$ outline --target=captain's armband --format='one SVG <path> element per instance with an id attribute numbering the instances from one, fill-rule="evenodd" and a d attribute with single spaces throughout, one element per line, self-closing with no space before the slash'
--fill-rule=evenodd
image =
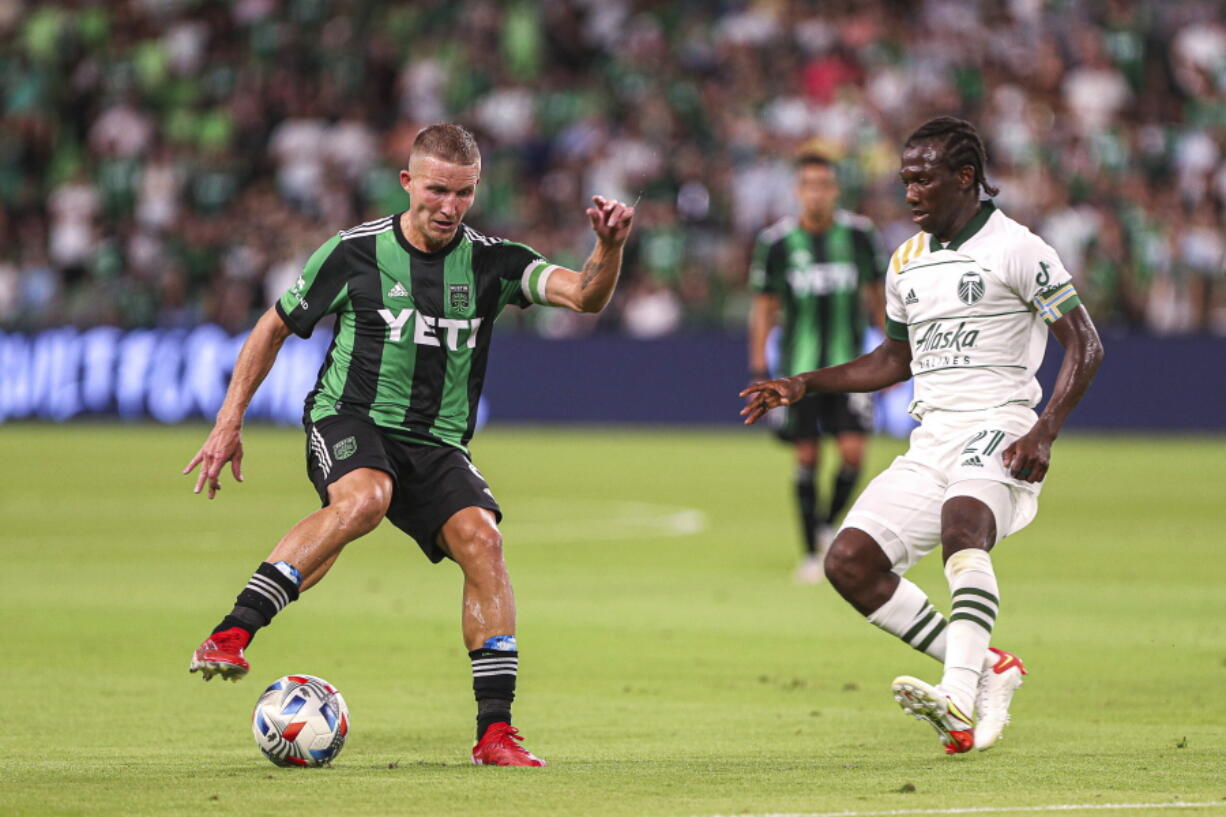
<path id="1" fill-rule="evenodd" d="M 1052 324 L 1081 304 L 1079 296 L 1071 281 L 1039 291 L 1035 294 L 1032 301 L 1032 306 L 1047 324 Z"/>
<path id="2" fill-rule="evenodd" d="M 549 305 L 550 302 L 547 297 L 547 286 L 549 278 L 558 267 L 543 260 L 537 260 L 528 264 L 521 278 L 521 287 L 525 298 L 532 303 L 540 305 Z"/>

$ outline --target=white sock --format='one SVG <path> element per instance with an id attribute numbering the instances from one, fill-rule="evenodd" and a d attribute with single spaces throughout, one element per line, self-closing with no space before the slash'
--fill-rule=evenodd
<path id="1" fill-rule="evenodd" d="M 904 578 L 900 578 L 898 587 L 889 600 L 867 617 L 869 622 L 901 639 L 914 648 L 940 661 L 945 660 L 947 620 L 933 607 L 924 593 L 918 586 Z"/>
<path id="2" fill-rule="evenodd" d="M 999 609 L 999 592 L 990 556 L 986 550 L 967 549 L 955 552 L 944 565 L 952 599 L 945 653 L 945 669 L 940 686 L 965 713 L 971 714 L 992 631 Z"/>

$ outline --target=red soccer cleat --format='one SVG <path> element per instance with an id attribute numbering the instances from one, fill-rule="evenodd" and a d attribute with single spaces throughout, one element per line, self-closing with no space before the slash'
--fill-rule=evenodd
<path id="1" fill-rule="evenodd" d="M 908 676 L 899 676 L 892 684 L 893 696 L 905 712 L 933 727 L 940 739 L 947 755 L 969 752 L 975 744 L 975 725 L 973 719 L 965 713 L 938 687 L 934 687 L 918 679 Z"/>
<path id="2" fill-rule="evenodd" d="M 523 767 L 539 767 L 546 766 L 547 762 L 535 756 L 521 745 L 523 739 L 515 728 L 505 722 L 497 722 L 488 727 L 484 735 L 472 750 L 472 761 L 474 765 L 512 766 Z"/>
<path id="3" fill-rule="evenodd" d="M 236 682 L 248 673 L 250 667 L 243 655 L 243 649 L 250 643 L 251 635 L 237 626 L 213 634 L 194 651 L 189 668 L 190 673 L 200 672 L 206 681 L 211 680 L 214 674 Z"/>
<path id="4" fill-rule="evenodd" d="M 957 730 L 947 732 L 950 742 L 944 744 L 944 750 L 947 755 L 969 752 L 974 745 L 975 739 L 974 732 L 966 730 Z"/>

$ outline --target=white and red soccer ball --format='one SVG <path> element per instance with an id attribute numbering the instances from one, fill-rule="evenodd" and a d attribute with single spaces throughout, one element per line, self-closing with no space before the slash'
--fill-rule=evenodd
<path id="1" fill-rule="evenodd" d="M 265 756 L 277 766 L 311 767 L 328 765 L 342 750 L 349 731 L 349 716 L 347 706 L 339 691 L 323 679 L 308 675 L 289 675 L 274 681 L 262 694 L 253 711 L 252 726 L 257 744 Z"/>

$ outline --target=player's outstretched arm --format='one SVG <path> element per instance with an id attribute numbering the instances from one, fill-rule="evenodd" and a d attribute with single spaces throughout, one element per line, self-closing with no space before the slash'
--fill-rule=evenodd
<path id="1" fill-rule="evenodd" d="M 578 312 L 594 313 L 602 311 L 611 298 L 620 274 L 624 245 L 631 231 L 635 212 L 633 207 L 612 199 L 593 195 L 593 206 L 585 210 L 597 239 L 596 245 L 580 272 L 558 268 L 550 276 L 546 285 L 546 297 L 551 304 L 567 307 Z"/>
<path id="2" fill-rule="evenodd" d="M 753 424 L 768 411 L 781 405 L 791 405 L 811 392 L 870 392 L 879 390 L 910 378 L 911 349 L 909 343 L 887 338 L 873 351 L 838 366 L 828 367 L 790 377 L 767 381 L 749 386 L 740 393 L 740 397 L 749 399 L 740 414 L 745 417 L 745 424 Z"/>
<path id="3" fill-rule="evenodd" d="M 258 387 L 271 369 L 283 343 L 291 331 L 274 309 L 269 309 L 260 319 L 249 335 L 238 356 L 223 404 L 217 415 L 214 426 L 204 444 L 183 470 L 186 475 L 200 464 L 201 468 L 193 492 L 199 494 L 207 482 L 209 500 L 220 490 L 219 474 L 226 463 L 230 463 L 233 476 L 239 482 L 243 481 L 241 470 L 243 451 L 241 436 L 243 416 Z"/>
<path id="4" fill-rule="evenodd" d="M 1036 423 L 1029 432 L 1016 440 L 1002 452 L 1002 462 L 1014 477 L 1029 482 L 1039 482 L 1046 476 L 1050 461 L 1050 449 L 1068 415 L 1085 394 L 1104 357 L 1104 350 L 1100 338 L 1089 314 L 1084 306 L 1078 306 L 1052 324 L 1050 328 L 1064 349 L 1064 354 L 1052 395 Z"/>

